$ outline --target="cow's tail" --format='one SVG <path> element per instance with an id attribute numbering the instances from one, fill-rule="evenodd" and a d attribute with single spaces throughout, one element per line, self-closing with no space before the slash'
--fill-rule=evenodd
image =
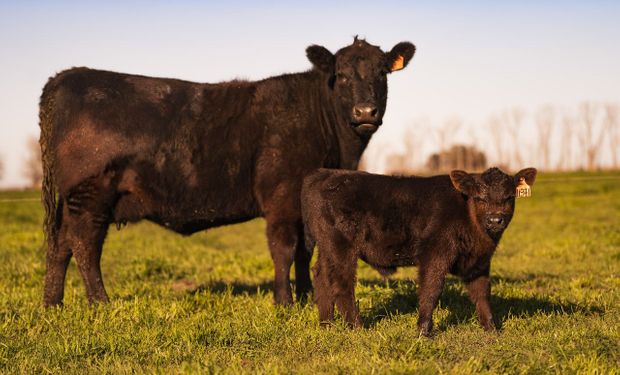
<path id="1" fill-rule="evenodd" d="M 58 207 L 57 196 L 57 187 L 55 179 L 54 166 L 54 160 L 52 155 L 51 144 L 54 125 L 54 98 L 53 79 L 50 79 L 44 88 L 40 101 L 39 115 L 40 137 L 39 141 L 41 149 L 43 175 L 42 184 L 42 202 L 45 213 L 43 226 L 46 240 L 49 249 L 55 247 L 58 233 L 57 213 Z"/>

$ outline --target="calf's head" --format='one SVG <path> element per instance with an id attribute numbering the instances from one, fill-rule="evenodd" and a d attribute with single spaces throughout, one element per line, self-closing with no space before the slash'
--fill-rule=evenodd
<path id="1" fill-rule="evenodd" d="M 353 44 L 343 48 L 333 54 L 324 47 L 316 45 L 309 46 L 306 51 L 308 58 L 317 70 L 324 74 L 325 82 L 328 86 L 336 108 L 342 118 L 346 119 L 359 135 L 368 136 L 374 133 L 382 123 L 382 119 L 385 112 L 387 97 L 387 74 L 402 69 L 407 66 L 415 51 L 415 46 L 407 41 L 396 44 L 389 52 L 383 52 L 380 48 L 355 37 Z"/>
<path id="2" fill-rule="evenodd" d="M 514 211 L 516 188 L 522 177 L 529 186 L 534 184 L 537 170 L 533 168 L 523 169 L 514 176 L 507 175 L 498 168 L 491 168 L 480 174 L 469 174 L 463 171 L 456 170 L 449 173 L 453 186 L 466 197 L 470 215 L 485 232 L 493 239 L 497 241 L 505 230 L 512 218 Z"/>

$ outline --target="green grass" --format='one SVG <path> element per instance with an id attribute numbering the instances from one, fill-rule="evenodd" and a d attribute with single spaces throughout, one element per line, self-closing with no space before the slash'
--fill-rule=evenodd
<path id="1" fill-rule="evenodd" d="M 0 373 L 104 373 L 155 372 L 160 373 L 237 372 L 421 373 L 617 373 L 620 360 L 620 174 L 556 174 L 539 176 L 531 198 L 518 200 L 516 214 L 492 262 L 494 318 L 502 325 L 500 334 L 484 333 L 477 323 L 473 310 L 458 279 L 449 279 L 435 314 L 435 336 L 431 339 L 419 338 L 416 332 L 417 307 L 415 268 L 402 269 L 387 282 L 365 265 L 360 264 L 357 296 L 366 328 L 354 331 L 345 328 L 341 321 L 328 329 L 320 329 L 316 309 L 312 304 L 283 308 L 272 305 L 271 284 L 273 268 L 266 244 L 262 219 L 217 229 L 183 238 L 146 222 L 111 231 L 103 251 L 103 274 L 112 302 L 108 305 L 92 307 L 87 304 L 82 282 L 73 261 L 69 268 L 64 309 L 42 309 L 41 302 L 44 259 L 41 225 L 42 214 L 39 202 L 2 200 L 38 197 L 37 193 L 0 193 Z M 182 280 L 191 284 L 189 290 L 174 287 Z"/>

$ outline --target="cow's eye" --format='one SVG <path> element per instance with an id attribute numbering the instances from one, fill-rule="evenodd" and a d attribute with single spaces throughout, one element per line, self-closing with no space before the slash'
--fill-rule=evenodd
<path id="1" fill-rule="evenodd" d="M 346 75 L 339 73 L 338 72 L 337 77 L 338 81 L 341 83 L 347 83 L 349 78 Z"/>
<path id="2" fill-rule="evenodd" d="M 474 197 L 474 201 L 478 203 L 481 203 L 486 201 L 483 198 L 479 197 Z"/>

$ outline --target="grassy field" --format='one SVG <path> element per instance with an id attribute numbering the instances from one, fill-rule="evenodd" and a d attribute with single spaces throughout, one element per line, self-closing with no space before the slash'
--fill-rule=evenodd
<path id="1" fill-rule="evenodd" d="M 620 173 L 539 175 L 531 198 L 518 200 L 516 214 L 492 262 L 494 317 L 501 327 L 499 334 L 484 333 L 477 323 L 473 310 L 458 279 L 449 279 L 435 314 L 435 336 L 429 340 L 416 334 L 417 306 L 415 268 L 401 269 L 387 282 L 366 265 L 361 264 L 356 293 L 366 329 L 351 331 L 340 322 L 328 329 L 320 329 L 316 309 L 312 304 L 282 308 L 272 305 L 271 284 L 273 268 L 266 244 L 263 220 L 216 229 L 184 238 L 149 223 L 132 224 L 120 231 L 111 228 L 103 253 L 103 272 L 111 304 L 94 307 L 87 305 L 82 282 L 73 261 L 69 269 L 64 308 L 46 310 L 41 307 L 44 260 L 41 225 L 42 211 L 35 192 L 0 193 L 0 373 L 122 373 L 139 372 L 174 373 L 218 372 L 313 373 L 408 373 L 413 371 L 427 373 L 619 373 L 620 353 Z"/>

